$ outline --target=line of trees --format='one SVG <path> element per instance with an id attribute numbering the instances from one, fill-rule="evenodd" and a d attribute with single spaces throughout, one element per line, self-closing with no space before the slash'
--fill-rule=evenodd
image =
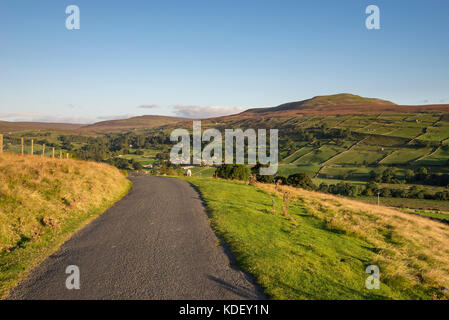
<path id="1" fill-rule="evenodd" d="M 394 168 L 387 168 L 382 173 L 378 173 L 373 170 L 370 172 L 369 181 L 373 182 L 394 184 L 407 183 L 423 184 L 435 186 L 442 186 L 444 187 L 449 186 L 449 174 L 437 173 L 432 173 L 428 172 L 427 168 L 423 167 L 419 167 L 414 170 L 409 169 L 405 172 L 405 176 L 401 178 L 395 172 Z"/>
<path id="2" fill-rule="evenodd" d="M 287 178 L 282 176 L 264 175 L 260 175 L 259 171 L 261 167 L 266 167 L 269 165 L 263 165 L 258 163 L 250 169 L 246 165 L 232 164 L 223 164 L 217 168 L 215 172 L 215 176 L 220 178 L 234 180 L 239 180 L 248 181 L 252 175 L 256 181 L 264 183 L 273 183 L 279 180 L 281 184 L 286 185 L 303 188 L 309 190 L 316 190 L 317 188 L 310 177 L 306 174 L 302 173 L 298 173 L 290 175 Z"/>
<path id="3" fill-rule="evenodd" d="M 410 188 L 396 188 L 380 187 L 378 183 L 374 181 L 370 181 L 365 185 L 358 185 L 342 182 L 335 184 L 330 184 L 322 183 L 317 187 L 313 182 L 310 176 L 304 173 L 298 173 L 287 176 L 289 177 L 261 175 L 258 173 L 260 168 L 265 165 L 258 164 L 251 169 L 244 165 L 228 164 L 224 164 L 216 169 L 215 175 L 223 179 L 240 180 L 248 181 L 251 174 L 258 182 L 267 183 L 273 183 L 279 180 L 281 184 L 311 190 L 327 193 L 352 197 L 369 196 L 393 197 L 402 198 L 428 199 L 437 200 L 449 200 L 449 190 L 440 191 L 433 193 L 429 192 L 418 186 L 413 186 Z M 388 176 L 390 171 L 386 172 L 385 177 Z"/>
<path id="4" fill-rule="evenodd" d="M 440 191 L 433 193 L 429 192 L 418 186 L 413 186 L 410 188 L 395 188 L 381 187 L 375 182 L 371 181 L 364 185 L 359 185 L 361 186 L 341 182 L 337 184 L 331 184 L 321 183 L 317 190 L 321 192 L 352 197 L 367 196 L 374 196 L 378 195 L 382 197 L 411 198 L 416 199 L 446 200 L 449 200 L 449 190 Z"/>

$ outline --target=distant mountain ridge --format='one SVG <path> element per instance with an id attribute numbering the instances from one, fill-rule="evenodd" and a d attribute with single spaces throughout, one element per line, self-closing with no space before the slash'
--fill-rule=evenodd
<path id="1" fill-rule="evenodd" d="M 244 119 L 266 119 L 272 117 L 281 118 L 300 117 L 306 115 L 319 115 L 323 116 L 330 115 L 361 114 L 402 113 L 436 112 L 449 114 L 449 104 L 421 105 L 408 106 L 404 105 L 398 105 L 390 101 L 374 98 L 369 98 L 347 93 L 340 94 L 317 96 L 310 99 L 282 104 L 274 107 L 260 108 L 252 108 L 237 114 L 225 116 L 202 119 L 218 122 L 236 121 Z M 185 125 L 181 122 L 190 122 L 194 119 L 189 118 L 155 115 L 144 115 L 125 119 L 103 121 L 88 125 L 52 123 L 14 122 L 0 121 L 0 132 L 53 129 L 54 130 L 65 130 L 89 134 L 99 134 L 111 132 L 121 132 L 144 128 L 156 128 L 168 125 L 173 126 L 178 125 Z"/>
<path id="2" fill-rule="evenodd" d="M 139 128 L 152 128 L 175 123 L 182 121 L 187 120 L 186 118 L 168 116 L 152 115 L 144 115 L 142 116 L 132 117 L 127 119 L 111 120 L 103 121 L 81 127 L 78 129 L 82 132 L 91 133 L 116 132 L 129 130 Z"/>
<path id="3" fill-rule="evenodd" d="M 52 130 L 69 131 L 76 130 L 82 127 L 82 124 L 61 123 L 39 122 L 19 122 L 1 121 L 0 119 L 0 133 L 15 132 L 19 131 L 36 130 Z"/>

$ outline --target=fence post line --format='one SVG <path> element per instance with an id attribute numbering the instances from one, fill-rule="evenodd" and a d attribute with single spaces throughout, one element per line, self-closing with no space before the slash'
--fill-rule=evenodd
<path id="1" fill-rule="evenodd" d="M 21 137 L 21 154 L 23 157 L 24 153 L 24 139 L 25 138 Z"/>
<path id="2" fill-rule="evenodd" d="M 45 144 L 43 144 L 42 155 L 42 157 L 45 157 Z"/>
<path id="3" fill-rule="evenodd" d="M 52 157 L 54 160 L 55 156 L 55 149 L 53 146 L 52 151 Z"/>
<path id="4" fill-rule="evenodd" d="M 3 153 L 3 134 L 0 134 L 0 154 Z"/>
<path id="5" fill-rule="evenodd" d="M 34 139 L 31 139 L 31 150 L 30 154 L 33 155 L 34 153 Z"/>

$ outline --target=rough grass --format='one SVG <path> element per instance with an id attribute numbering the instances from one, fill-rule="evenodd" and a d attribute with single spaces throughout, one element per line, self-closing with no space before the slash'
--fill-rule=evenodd
<path id="1" fill-rule="evenodd" d="M 279 192 L 275 190 L 275 185 L 261 184 L 250 186 L 242 183 L 204 178 L 187 179 L 199 189 L 209 209 L 212 225 L 230 247 L 241 267 L 254 275 L 267 294 L 273 299 L 448 299 L 445 289 L 449 287 L 449 226 L 444 224 L 384 207 L 379 207 L 329 195 L 283 186 Z M 380 266 L 381 290 L 369 290 L 365 288 L 366 273 L 365 268 L 372 264 Z M 288 213 L 296 223 L 282 215 L 282 192 L 289 192 L 292 196 Z M 273 213 L 272 200 L 277 211 Z"/>
<path id="2" fill-rule="evenodd" d="M 126 194 L 130 187 L 130 183 L 118 169 L 105 164 L 73 160 L 43 158 L 39 156 L 23 156 L 5 153 L 0 156 L 0 297 L 4 297 L 10 288 L 14 286 L 21 280 L 36 266 L 59 247 L 74 232 L 89 221 L 97 216 L 116 201 Z"/>

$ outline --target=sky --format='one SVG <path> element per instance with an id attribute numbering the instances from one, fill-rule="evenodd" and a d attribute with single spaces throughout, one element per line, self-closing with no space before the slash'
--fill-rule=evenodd
<path id="1" fill-rule="evenodd" d="M 258 0 L 158 1 L 48 0 L 42 1 L 0 0 L 0 120 L 87 123 L 146 114 L 155 114 L 190 117 L 203 117 L 235 113 L 249 108 L 275 106 L 286 102 L 304 100 L 318 95 L 349 93 L 389 100 L 399 104 L 449 103 L 449 0 L 384 0 L 270 1 Z M 377 5 L 380 10 L 380 30 L 368 30 L 365 25 L 367 5 Z M 80 10 L 80 30 L 66 29 L 66 8 L 76 4 Z"/>

